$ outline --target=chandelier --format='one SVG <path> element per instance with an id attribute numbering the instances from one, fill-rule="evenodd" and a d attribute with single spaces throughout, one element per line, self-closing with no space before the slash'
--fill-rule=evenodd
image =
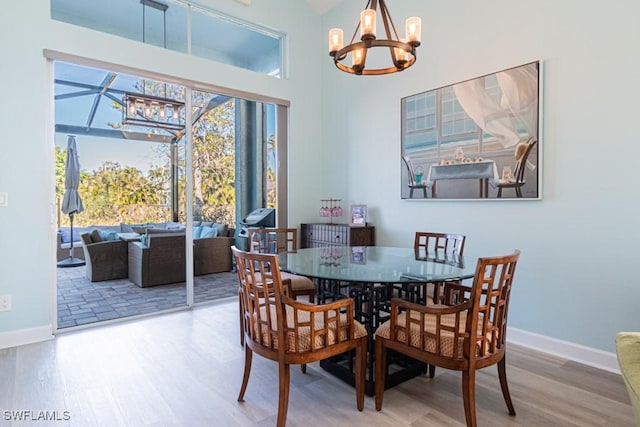
<path id="1" fill-rule="evenodd" d="M 185 103 L 171 99 L 141 94 L 125 93 L 123 97 L 123 123 L 132 125 L 175 130 L 182 130 L 185 126 Z"/>
<path id="2" fill-rule="evenodd" d="M 421 32 L 421 19 L 417 17 L 411 17 L 406 20 L 405 33 L 405 39 L 400 38 L 387 8 L 384 0 L 368 0 L 366 8 L 360 13 L 360 20 L 348 45 L 343 47 L 343 31 L 339 28 L 334 28 L 329 31 L 329 44 L 330 48 L 329 55 L 333 57 L 335 65 L 341 70 L 355 75 L 375 75 L 388 74 L 404 70 L 414 64 L 416 59 L 415 49 L 420 46 Z M 388 67 L 384 66 L 377 68 L 366 68 L 368 50 L 377 47 L 389 49 L 390 58 L 393 65 Z M 376 39 L 376 13 L 378 4 L 386 37 L 386 39 Z M 359 29 L 361 41 L 353 43 Z M 351 66 L 345 62 L 348 56 L 351 56 Z"/>

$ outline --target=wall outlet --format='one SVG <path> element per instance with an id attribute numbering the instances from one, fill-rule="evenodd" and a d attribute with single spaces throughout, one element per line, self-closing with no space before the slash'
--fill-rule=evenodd
<path id="1" fill-rule="evenodd" d="M 0 312 L 5 311 L 11 311 L 12 307 L 11 295 L 3 295 L 1 296 L 0 297 Z"/>

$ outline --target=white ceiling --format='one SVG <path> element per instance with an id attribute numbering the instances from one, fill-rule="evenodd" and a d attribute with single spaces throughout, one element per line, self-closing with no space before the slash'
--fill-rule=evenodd
<path id="1" fill-rule="evenodd" d="M 343 0 L 306 0 L 318 14 L 322 14 L 334 7 L 343 2 Z"/>

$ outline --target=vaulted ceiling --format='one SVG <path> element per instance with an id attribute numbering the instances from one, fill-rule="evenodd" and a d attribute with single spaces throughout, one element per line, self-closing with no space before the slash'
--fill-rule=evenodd
<path id="1" fill-rule="evenodd" d="M 343 0 L 306 0 L 313 8 L 318 14 L 322 14 L 334 7 L 343 2 Z"/>

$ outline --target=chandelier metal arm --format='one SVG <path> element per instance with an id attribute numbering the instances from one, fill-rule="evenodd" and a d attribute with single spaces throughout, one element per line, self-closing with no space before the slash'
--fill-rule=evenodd
<path id="1" fill-rule="evenodd" d="M 388 74 L 404 70 L 414 64 L 416 60 L 416 56 L 415 47 L 409 43 L 392 40 L 384 40 L 376 39 L 374 40 L 367 40 L 350 44 L 344 47 L 335 53 L 334 62 L 337 68 L 348 73 L 360 75 L 375 75 Z M 393 52 L 393 48 L 400 48 L 410 54 L 410 58 L 405 62 L 400 62 L 396 60 L 395 55 L 393 56 L 394 66 L 386 68 L 376 69 L 367 69 L 365 68 L 359 69 L 355 67 L 350 67 L 340 62 L 346 58 L 349 52 L 358 49 L 363 49 L 366 56 L 367 49 L 378 47 L 390 48 Z"/>
<path id="2" fill-rule="evenodd" d="M 358 75 L 376 75 L 387 74 L 402 71 L 416 63 L 416 49 L 420 44 L 420 18 L 415 17 L 407 19 L 407 42 L 400 39 L 397 29 L 384 0 L 368 0 L 364 11 L 373 10 L 373 18 L 370 12 L 362 13 L 350 42 L 347 46 L 342 47 L 342 30 L 333 28 L 330 32 L 330 50 L 329 54 L 333 57 L 335 66 L 345 72 Z M 367 53 L 369 49 L 376 47 L 388 48 L 393 66 L 385 68 L 367 69 L 366 65 Z M 377 39 L 375 33 L 375 17 L 379 5 L 386 39 Z M 349 66 L 342 62 L 346 59 L 350 52 L 353 57 L 353 65 Z M 355 37 L 361 29 L 361 41 L 357 42 Z M 372 19 L 373 27 L 369 26 Z M 368 19 L 366 25 L 364 19 Z M 411 20 L 411 31 L 409 30 Z"/>

